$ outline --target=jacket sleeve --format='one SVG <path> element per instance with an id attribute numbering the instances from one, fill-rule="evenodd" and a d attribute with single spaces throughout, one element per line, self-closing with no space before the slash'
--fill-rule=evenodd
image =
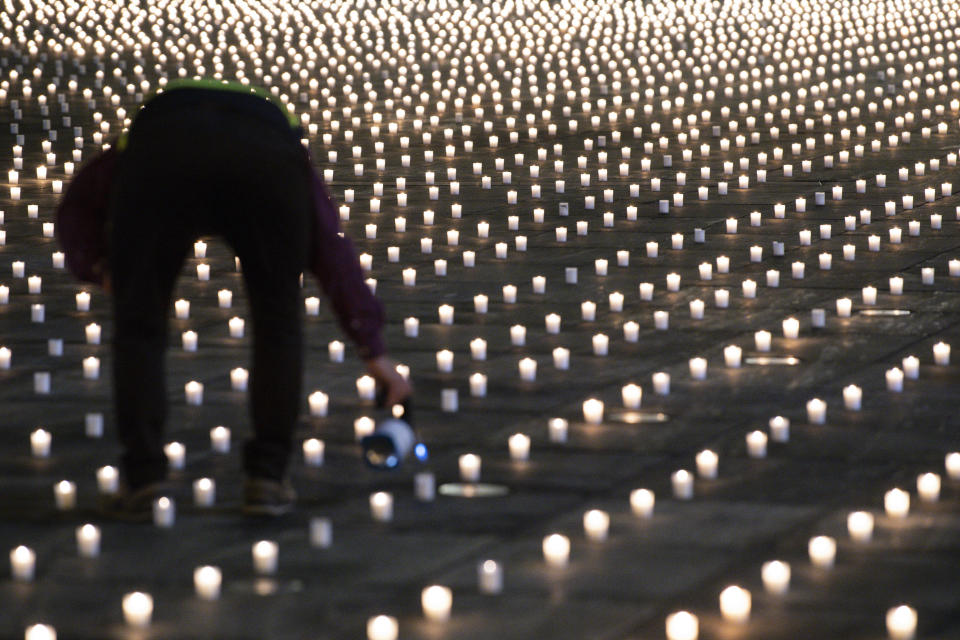
<path id="1" fill-rule="evenodd" d="M 338 212 L 324 184 L 311 167 L 315 215 L 315 236 L 312 243 L 311 268 L 328 298 L 341 327 L 358 348 L 360 357 L 365 360 L 382 355 L 386 350 L 382 337 L 384 313 L 381 303 L 372 293 L 366 283 L 350 239 L 340 233 Z"/>
<path id="2" fill-rule="evenodd" d="M 56 224 L 57 236 L 65 255 L 67 267 L 74 276 L 80 280 L 102 285 L 107 266 L 108 252 L 106 236 L 107 208 L 110 189 L 115 171 L 118 152 L 112 147 L 93 158 L 82 167 L 70 183 L 56 210 Z"/>

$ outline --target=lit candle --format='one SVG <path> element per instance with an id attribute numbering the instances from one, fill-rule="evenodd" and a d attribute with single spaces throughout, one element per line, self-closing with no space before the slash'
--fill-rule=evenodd
<path id="1" fill-rule="evenodd" d="M 654 312 L 654 325 L 657 330 L 667 330 L 669 327 L 669 313 L 663 310 L 659 310 Z"/>
<path id="2" fill-rule="evenodd" d="M 891 518 L 896 519 L 902 519 L 908 516 L 910 508 L 910 494 L 898 488 L 894 488 L 886 492 L 884 496 L 884 504 L 886 515 Z"/>
<path id="3" fill-rule="evenodd" d="M 474 373 L 469 377 L 470 392 L 472 397 L 485 397 L 487 390 L 487 376 L 481 373 Z"/>
<path id="4" fill-rule="evenodd" d="M 202 404 L 203 400 L 203 392 L 204 386 L 202 383 L 195 381 L 186 382 L 184 389 L 187 404 L 197 406 Z"/>
<path id="5" fill-rule="evenodd" d="M 707 370 L 707 363 L 706 359 L 700 357 L 696 357 L 689 360 L 689 366 L 691 377 L 696 380 L 702 380 L 706 378 Z"/>
<path id="6" fill-rule="evenodd" d="M 808 544 L 808 552 L 811 562 L 817 567 L 827 569 L 832 568 L 834 564 L 836 555 L 836 542 L 833 538 L 821 535 L 811 538 Z"/>
<path id="7" fill-rule="evenodd" d="M 906 605 L 900 605 L 887 611 L 885 620 L 888 634 L 892 640 L 911 640 L 915 637 L 917 621 L 917 614 L 916 610 Z"/>
<path id="8" fill-rule="evenodd" d="M 164 447 L 164 452 L 170 467 L 175 470 L 180 470 L 184 468 L 185 462 L 185 447 L 182 443 L 176 442 L 166 443 Z"/>
<path id="9" fill-rule="evenodd" d="M 115 494 L 119 488 L 119 473 L 116 467 L 107 465 L 97 469 L 96 476 L 97 480 L 98 490 L 101 494 L 108 495 Z"/>
<path id="10" fill-rule="evenodd" d="M 82 291 L 77 293 L 75 297 L 76 301 L 76 307 L 78 311 L 89 311 L 90 305 L 91 296 L 88 292 Z"/>
<path id="11" fill-rule="evenodd" d="M 443 304 L 438 307 L 438 318 L 441 325 L 452 325 L 454 321 L 454 307 L 447 304 Z"/>
<path id="12" fill-rule="evenodd" d="M 208 478 L 201 478 L 194 481 L 192 485 L 193 493 L 193 499 L 196 506 L 203 507 L 211 507 L 215 504 L 216 489 L 215 480 Z"/>
<path id="13" fill-rule="evenodd" d="M 671 475 L 671 483 L 674 497 L 680 500 L 689 500 L 693 498 L 694 486 L 693 477 L 687 470 L 678 470 Z"/>
<path id="14" fill-rule="evenodd" d="M 85 326 L 85 336 L 87 344 L 98 345 L 101 341 L 102 330 L 101 325 L 95 323 L 91 323 Z"/>
<path id="15" fill-rule="evenodd" d="M 739 368 L 741 364 L 742 351 L 740 347 L 736 345 L 729 345 L 725 347 L 723 352 L 726 366 L 732 368 Z"/>
<path id="16" fill-rule="evenodd" d="M 175 311 L 175 315 L 177 319 L 189 319 L 190 303 L 188 300 L 183 299 L 179 299 L 174 302 Z"/>
<path id="17" fill-rule="evenodd" d="M 630 498 L 631 511 L 637 516 L 643 518 L 650 518 L 653 514 L 655 503 L 655 494 L 648 489 L 642 488 L 631 491 Z"/>
<path id="18" fill-rule="evenodd" d="M 35 571 L 36 555 L 34 551 L 26 546 L 20 545 L 11 550 L 9 554 L 12 576 L 16 580 L 29 582 L 33 580 Z"/>
<path id="19" fill-rule="evenodd" d="M 862 399 L 862 388 L 852 384 L 844 387 L 842 392 L 844 401 L 845 408 L 849 410 L 858 411 L 861 409 Z"/>
<path id="20" fill-rule="evenodd" d="M 590 398 L 582 403 L 582 410 L 585 421 L 591 424 L 598 424 L 602 423 L 604 414 L 604 406 L 603 402 L 595 398 Z"/>
<path id="21" fill-rule="evenodd" d="M 748 621 L 750 616 L 752 599 L 749 591 L 738 586 L 733 585 L 726 588 L 720 593 L 719 600 L 720 607 L 723 618 L 727 621 L 742 624 Z"/>
<path id="22" fill-rule="evenodd" d="M 436 364 L 438 372 L 448 373 L 452 371 L 453 367 L 454 353 L 449 350 L 441 350 L 436 353 Z"/>
<path id="23" fill-rule="evenodd" d="M 189 330 L 181 333 L 182 346 L 183 350 L 189 352 L 194 352 L 197 350 L 198 340 L 198 335 L 195 331 Z"/>
<path id="24" fill-rule="evenodd" d="M 940 341 L 933 346 L 933 352 L 935 363 L 938 365 L 944 366 L 949 365 L 950 359 L 950 345 Z"/>
<path id="25" fill-rule="evenodd" d="M 815 398 L 808 401 L 806 405 L 808 420 L 811 424 L 825 424 L 826 420 L 826 412 L 827 406 L 825 402 L 817 398 Z"/>
<path id="26" fill-rule="evenodd" d="M 231 389 L 242 392 L 247 390 L 249 377 L 249 372 L 243 368 L 235 368 L 230 371 Z"/>
<path id="27" fill-rule="evenodd" d="M 444 622 L 448 620 L 450 616 L 452 604 L 452 592 L 449 587 L 437 585 L 433 585 L 423 589 L 421 595 L 421 602 L 424 615 L 427 619 L 433 622 Z"/>
<path id="28" fill-rule="evenodd" d="M 593 509 L 584 513 L 583 520 L 583 525 L 585 533 L 590 540 L 596 542 L 602 542 L 607 540 L 610 522 L 610 518 L 608 513 L 601 510 Z"/>
<path id="29" fill-rule="evenodd" d="M 404 335 L 410 338 L 414 338 L 418 336 L 419 328 L 419 320 L 414 317 L 408 317 L 404 319 Z"/>
<path id="30" fill-rule="evenodd" d="M 231 338 L 243 338 L 245 330 L 245 323 L 244 319 L 237 317 L 232 317 L 228 322 L 229 334 Z"/>
<path id="31" fill-rule="evenodd" d="M 856 511 L 849 514 L 847 520 L 847 526 L 848 532 L 852 540 L 861 543 L 865 543 L 871 541 L 874 525 L 874 519 L 873 515 L 865 511 Z"/>
<path id="32" fill-rule="evenodd" d="M 559 568 L 566 567 L 569 561 L 570 547 L 570 539 L 563 535 L 554 533 L 545 537 L 542 542 L 542 551 L 545 559 L 548 565 Z"/>
<path id="33" fill-rule="evenodd" d="M 195 568 L 193 574 L 193 578 L 195 590 L 198 597 L 205 600 L 217 600 L 220 595 L 222 580 L 222 574 L 220 568 L 213 566 L 202 566 Z"/>
<path id="34" fill-rule="evenodd" d="M 850 317 L 852 309 L 852 299 L 844 297 L 836 300 L 836 309 L 838 317 Z"/>
<path id="35" fill-rule="evenodd" d="M 458 463 L 461 480 L 468 483 L 474 483 L 479 482 L 481 470 L 481 460 L 480 456 L 473 454 L 464 454 L 459 456 Z"/>
<path id="36" fill-rule="evenodd" d="M 57 636 L 55 628 L 49 625 L 39 623 L 28 626 L 25 631 L 25 640 L 56 640 Z"/>
<path id="37" fill-rule="evenodd" d="M 774 560 L 763 563 L 761 575 L 765 590 L 774 595 L 783 595 L 788 591 L 790 582 L 791 574 L 790 564 L 778 560 Z"/>
<path id="38" fill-rule="evenodd" d="M 755 341 L 755 346 L 758 351 L 762 352 L 766 352 L 770 351 L 771 347 L 772 334 L 765 330 L 761 330 L 754 333 Z"/>
<path id="39" fill-rule="evenodd" d="M 640 408 L 642 400 L 642 391 L 641 387 L 633 383 L 622 386 L 621 393 L 623 405 L 626 409 L 636 410 Z"/>
<path id="40" fill-rule="evenodd" d="M 518 364 L 519 373 L 521 380 L 528 382 L 533 382 L 536 380 L 537 362 L 531 358 L 527 357 L 520 360 Z"/>
<path id="41" fill-rule="evenodd" d="M 697 640 L 699 636 L 699 622 L 697 616 L 685 611 L 680 611 L 668 615 L 665 623 L 667 640 Z"/>
<path id="42" fill-rule="evenodd" d="M 703 319 L 704 315 L 705 305 L 704 301 L 699 299 L 695 299 L 689 302 L 689 306 L 691 318 L 697 320 Z"/>
<path id="43" fill-rule="evenodd" d="M 560 418 L 551 418 L 548 422 L 548 431 L 550 441 L 556 443 L 563 443 L 567 441 L 568 436 L 569 424 L 567 420 Z M 960 477 L 960 454 L 956 454 L 957 458 L 956 464 L 957 470 L 957 476 Z"/>
<path id="44" fill-rule="evenodd" d="M 150 624 L 153 611 L 153 599 L 149 594 L 141 592 L 132 592 L 123 596 L 122 601 L 122 607 L 125 621 L 129 626 L 137 628 L 147 628 Z"/>
<path id="45" fill-rule="evenodd" d="M 375 399 L 376 387 L 376 380 L 371 376 L 367 375 L 363 375 L 356 380 L 356 387 L 359 400 L 368 401 L 372 401 Z"/>
<path id="46" fill-rule="evenodd" d="M 366 416 L 362 416 L 354 420 L 354 430 L 355 440 L 358 442 L 364 438 L 374 433 L 375 429 L 375 423 L 372 418 Z"/>
<path id="47" fill-rule="evenodd" d="M 262 575 L 270 575 L 276 573 L 278 565 L 278 554 L 279 546 L 275 541 L 267 540 L 262 540 L 253 544 L 251 550 L 253 564 L 255 572 Z"/>
<path id="48" fill-rule="evenodd" d="M 516 433 L 508 438 L 508 445 L 511 459 L 515 461 L 525 461 L 529 459 L 531 441 L 529 437 L 521 433 Z"/>
<path id="49" fill-rule="evenodd" d="M 324 417 L 327 415 L 329 406 L 329 396 L 325 393 L 321 391 L 314 391 L 308 396 L 308 400 L 310 415 L 314 417 Z"/>
<path id="50" fill-rule="evenodd" d="M 894 392 L 902 392 L 903 390 L 904 372 L 900 369 L 895 367 L 886 371 L 885 374 L 886 385 L 888 390 Z"/>
<path id="51" fill-rule="evenodd" d="M 479 563 L 477 568 L 478 576 L 478 586 L 481 593 L 489 595 L 495 595 L 501 593 L 503 588 L 503 570 L 499 563 L 493 560 L 488 559 Z"/>
<path id="52" fill-rule="evenodd" d="M 714 479 L 717 477 L 718 461 L 718 457 L 716 453 L 708 449 L 698 453 L 696 457 L 697 472 L 700 477 L 706 479 Z"/>
<path id="53" fill-rule="evenodd" d="M 173 526 L 175 521 L 175 503 L 171 498 L 165 497 L 160 497 L 153 501 L 152 509 L 153 521 L 156 527 L 168 528 Z"/>
<path id="54" fill-rule="evenodd" d="M 921 501 L 929 503 L 938 502 L 941 488 L 941 479 L 939 475 L 934 473 L 925 473 L 918 476 L 917 481 L 917 492 Z"/>
<path id="55" fill-rule="evenodd" d="M 332 340 L 328 345 L 328 356 L 330 361 L 336 363 L 343 362 L 344 359 L 345 347 L 344 343 L 338 340 Z"/>
<path id="56" fill-rule="evenodd" d="M 54 495 L 56 508 L 61 511 L 74 509 L 76 505 L 76 485 L 73 481 L 64 480 L 54 484 Z"/>
<path id="57" fill-rule="evenodd" d="M 797 339 L 799 332 L 799 322 L 796 318 L 790 317 L 782 321 L 782 329 L 784 337 L 790 339 Z"/>
<path id="58" fill-rule="evenodd" d="M 34 457 L 39 458 L 45 458 L 49 457 L 51 446 L 52 436 L 49 432 L 42 428 L 38 428 L 32 432 L 30 436 L 31 452 Z"/>
<path id="59" fill-rule="evenodd" d="M 383 615 L 378 615 L 367 620 L 367 640 L 397 640 L 398 636 L 398 623 L 395 617 Z"/>
<path id="60" fill-rule="evenodd" d="M 755 430 L 747 434 L 746 439 L 746 443 L 748 454 L 751 458 L 764 458 L 766 455 L 768 438 L 766 434 L 759 430 Z"/>
<path id="61" fill-rule="evenodd" d="M 659 395 L 668 395 L 670 392 L 670 377 L 669 373 L 663 372 L 655 372 L 651 377 L 655 393 Z"/>

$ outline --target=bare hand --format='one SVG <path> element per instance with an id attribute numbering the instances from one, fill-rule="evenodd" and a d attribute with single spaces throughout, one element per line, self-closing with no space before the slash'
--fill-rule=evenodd
<path id="1" fill-rule="evenodd" d="M 412 394 L 412 386 L 397 371 L 395 362 L 387 356 L 381 356 L 366 361 L 367 372 L 381 385 L 386 389 L 386 404 L 389 408 L 396 404 L 400 404 Z"/>

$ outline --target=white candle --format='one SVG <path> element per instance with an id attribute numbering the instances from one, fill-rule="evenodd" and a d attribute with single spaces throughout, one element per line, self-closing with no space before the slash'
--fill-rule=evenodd
<path id="1" fill-rule="evenodd" d="M 631 491 L 630 498 L 631 511 L 637 516 L 643 518 L 648 518 L 652 517 L 655 504 L 655 496 L 653 492 L 648 489 L 642 488 Z"/>
<path id="2" fill-rule="evenodd" d="M 309 524 L 309 536 L 311 546 L 323 549 L 329 548 L 332 544 L 333 540 L 333 531 L 331 519 L 324 517 L 311 517 Z"/>
<path id="3" fill-rule="evenodd" d="M 610 517 L 608 513 L 601 510 L 593 509 L 584 513 L 583 518 L 583 525 L 586 536 L 592 541 L 597 542 L 602 542 L 606 540 L 608 536 L 610 521 Z"/>
<path id="4" fill-rule="evenodd" d="M 201 478 L 194 481 L 192 485 L 193 495 L 193 499 L 196 506 L 203 507 L 209 507 L 214 506 L 216 494 L 216 485 L 214 480 L 210 478 Z"/>
<path id="5" fill-rule="evenodd" d="M 697 640 L 699 636 L 699 622 L 697 616 L 685 611 L 680 611 L 668 615 L 665 622 L 667 640 Z"/>
<path id="6" fill-rule="evenodd" d="M 175 315 L 177 319 L 189 319 L 190 303 L 188 300 L 183 299 L 179 299 L 174 302 L 175 311 Z"/>
<path id="7" fill-rule="evenodd" d="M 704 301 L 699 299 L 695 299 L 689 302 L 689 306 L 691 318 L 697 320 L 703 319 L 704 315 L 705 305 Z"/>
<path id="8" fill-rule="evenodd" d="M 694 480 L 692 474 L 685 470 L 678 470 L 671 475 L 671 483 L 674 497 L 680 500 L 689 500 L 693 498 L 694 486 Z"/>
<path id="9" fill-rule="evenodd" d="M 725 347 L 723 352 L 726 366 L 732 368 L 738 368 L 741 366 L 742 352 L 741 348 L 736 345 L 729 345 Z"/>
<path id="10" fill-rule="evenodd" d="M 51 374 L 48 372 L 35 372 L 33 379 L 34 392 L 38 394 L 49 394 L 51 390 Z"/>
<path id="11" fill-rule="evenodd" d="M 487 390 L 487 375 L 480 373 L 474 373 L 469 377 L 470 393 L 472 397 L 485 397 Z"/>
<path id="12" fill-rule="evenodd" d="M 597 356 L 605 356 L 608 354 L 609 346 L 609 339 L 607 335 L 600 333 L 593 335 L 592 340 L 593 353 Z"/>
<path id="13" fill-rule="evenodd" d="M 938 502 L 941 488 L 941 479 L 939 475 L 934 473 L 925 473 L 918 476 L 917 481 L 917 492 L 921 501 L 929 503 Z"/>
<path id="14" fill-rule="evenodd" d="M 218 291 L 218 306 L 221 308 L 231 308 L 232 306 L 233 295 L 231 290 L 227 289 L 222 289 Z M 311 306 L 310 302 L 311 298 L 308 298 L 306 304 L 308 315 L 316 315 L 311 313 Z M 319 306 L 319 299 L 313 298 L 316 302 Z"/>
<path id="15" fill-rule="evenodd" d="M 481 593 L 489 595 L 495 595 L 501 593 L 503 588 L 503 570 L 500 564 L 493 560 L 488 559 L 479 563 L 477 568 L 478 578 L 478 588 Z"/>
<path id="16" fill-rule="evenodd" d="M 727 621 L 742 624 L 748 621 L 750 616 L 752 599 L 749 591 L 738 586 L 733 585 L 726 588 L 720 593 L 719 601 L 722 617 Z"/>
<path id="17" fill-rule="evenodd" d="M 56 640 L 57 636 L 55 628 L 49 625 L 39 623 L 28 626 L 25 631 L 25 640 Z"/>
<path id="18" fill-rule="evenodd" d="M 448 620 L 450 616 L 452 604 L 452 592 L 449 587 L 437 585 L 433 585 L 423 589 L 421 595 L 421 603 L 424 616 L 429 620 L 433 622 L 444 622 Z"/>
<path id="19" fill-rule="evenodd" d="M 545 537 L 542 542 L 542 551 L 545 559 L 548 565 L 559 568 L 566 567 L 569 561 L 570 547 L 570 543 L 569 538 L 561 534 L 554 533 Z"/>
<path id="20" fill-rule="evenodd" d="M 43 428 L 39 428 L 31 432 L 30 438 L 31 452 L 34 457 L 39 458 L 45 458 L 49 457 L 51 447 L 52 435 Z"/>
<path id="21" fill-rule="evenodd" d="M 176 442 L 166 443 L 164 447 L 164 452 L 170 467 L 175 470 L 180 470 L 184 468 L 185 462 L 185 447 L 182 443 Z"/>
<path id="22" fill-rule="evenodd" d="M 123 596 L 122 601 L 122 607 L 125 621 L 129 626 L 137 628 L 147 628 L 150 624 L 153 611 L 153 599 L 149 594 L 141 592 L 132 592 Z"/>
<path id="23" fill-rule="evenodd" d="M 847 520 L 847 527 L 849 535 L 854 542 L 865 543 L 871 540 L 874 527 L 874 518 L 871 513 L 864 511 L 856 511 L 849 514 Z"/>
<path id="24" fill-rule="evenodd" d="M 108 495 L 115 494 L 119 488 L 119 473 L 116 467 L 107 465 L 97 469 L 96 476 L 97 480 L 98 490 L 101 494 Z"/>
<path id="25" fill-rule="evenodd" d="M 327 415 L 329 406 L 329 396 L 325 393 L 321 391 L 314 391 L 308 396 L 308 400 L 310 415 L 314 417 L 324 417 Z"/>
<path id="26" fill-rule="evenodd" d="M 89 311 L 90 305 L 91 296 L 87 291 L 82 291 L 77 293 L 75 297 L 76 303 L 76 309 L 79 311 Z"/>
<path id="27" fill-rule="evenodd" d="M 845 408 L 849 410 L 858 411 L 861 409 L 862 399 L 862 390 L 859 386 L 852 385 L 845 386 L 842 391 Z"/>
<path id="28" fill-rule="evenodd" d="M 884 507 L 887 516 L 894 519 L 902 519 L 908 516 L 910 508 L 910 494 L 898 488 L 894 488 L 886 492 L 884 496 Z"/>
<path id="29" fill-rule="evenodd" d="M 655 372 L 652 376 L 652 381 L 655 393 L 659 395 L 668 395 L 670 392 L 670 377 L 669 373 L 663 372 Z"/>
<path id="30" fill-rule="evenodd" d="M 865 305 L 875 305 L 877 300 L 877 289 L 874 287 L 869 285 L 862 288 L 862 300 Z"/>
<path id="31" fill-rule="evenodd" d="M 203 392 L 204 386 L 202 383 L 195 381 L 186 382 L 184 389 L 187 404 L 197 406 L 202 404 L 203 400 Z"/>
<path id="32" fill-rule="evenodd" d="M 594 398 L 590 398 L 582 403 L 582 411 L 585 422 L 592 424 L 599 424 L 603 422 L 604 412 L 604 403 L 598 399 Z"/>
<path id="33" fill-rule="evenodd" d="M 328 356 L 330 361 L 338 363 L 343 362 L 345 350 L 345 346 L 344 343 L 338 340 L 334 340 L 328 343 Z"/>
<path id="34" fill-rule="evenodd" d="M 770 351 L 771 346 L 772 334 L 765 330 L 761 330 L 754 333 L 755 341 L 755 346 L 758 351 L 765 352 Z"/>
<path id="35" fill-rule="evenodd" d="M 669 312 L 662 310 L 658 310 L 654 312 L 654 325 L 657 330 L 667 330 L 669 327 Z"/>
<path id="36" fill-rule="evenodd" d="M 278 554 L 279 546 L 275 541 L 267 540 L 262 540 L 253 544 L 251 550 L 253 564 L 255 572 L 262 575 L 270 575 L 276 573 L 278 565 Z"/>
<path id="37" fill-rule="evenodd" d="M 911 640 L 915 637 L 917 621 L 917 614 L 916 610 L 906 605 L 900 605 L 887 611 L 885 620 L 888 634 L 892 640 Z"/>
<path id="38" fill-rule="evenodd" d="M 826 412 L 827 406 L 825 402 L 817 398 L 813 398 L 806 403 L 806 407 L 808 420 L 811 424 L 825 424 L 826 420 Z"/>
<path id="39" fill-rule="evenodd" d="M 452 325 L 454 321 L 454 307 L 450 305 L 445 304 L 438 306 L 438 318 L 441 325 Z"/>
<path id="40" fill-rule="evenodd" d="M 210 277 L 210 265 L 205 263 L 200 263 L 196 265 L 197 277 L 199 281 L 209 281 Z"/>
<path id="41" fill-rule="evenodd" d="M 788 591 L 790 582 L 791 574 L 790 564 L 777 560 L 765 562 L 762 566 L 761 577 L 766 591 L 774 595 L 783 595 Z"/>
<path id="42" fill-rule="evenodd" d="M 100 344 L 102 332 L 101 325 L 95 323 L 91 323 L 85 326 L 85 337 L 88 344 L 96 345 Z"/>
<path id="43" fill-rule="evenodd" d="M 715 479 L 717 476 L 718 462 L 718 457 L 716 453 L 708 449 L 698 453 L 696 457 L 697 472 L 700 477 L 706 479 Z"/>
<path id="44" fill-rule="evenodd" d="M 891 295 L 902 295 L 903 291 L 903 278 L 899 276 L 894 276 L 889 279 L 889 287 Z"/>
<path id="45" fill-rule="evenodd" d="M 831 537 L 822 535 L 811 538 L 808 544 L 808 554 L 813 565 L 820 568 L 828 569 L 833 567 L 836 555 L 836 541 Z"/>
<path id="46" fill-rule="evenodd" d="M 31 276 L 27 278 L 28 284 L 28 292 L 31 294 L 40 294 L 42 289 L 42 280 L 40 276 Z"/>
<path id="47" fill-rule="evenodd" d="M 356 388 L 359 399 L 365 401 L 372 401 L 375 399 L 376 389 L 376 380 L 371 376 L 367 375 L 363 375 L 356 380 Z"/>
<path id="48" fill-rule="evenodd" d="M 550 441 L 556 443 L 563 443 L 567 441 L 568 436 L 569 424 L 567 420 L 560 418 L 551 418 L 548 422 L 548 431 Z M 960 454 L 956 454 L 957 458 L 956 467 L 957 467 L 956 474 L 960 478 Z"/>
<path id="49" fill-rule="evenodd" d="M 518 369 L 521 380 L 528 382 L 533 382 L 536 380 L 537 366 L 537 362 L 531 358 L 527 357 L 522 359 L 518 362 Z"/>
<path id="50" fill-rule="evenodd" d="M 418 336 L 419 328 L 419 320 L 414 317 L 408 317 L 404 319 L 404 335 L 410 338 L 414 338 Z"/>
<path id="51" fill-rule="evenodd" d="M 461 480 L 468 483 L 475 483 L 479 481 L 481 472 L 481 460 L 480 456 L 473 454 L 464 454 L 459 456 L 458 463 Z"/>
<path id="52" fill-rule="evenodd" d="M 680 274 L 674 273 L 669 273 L 666 277 L 666 282 L 667 290 L 673 292 L 679 291 L 681 282 L 681 278 Z"/>
<path id="53" fill-rule="evenodd" d="M 757 282 L 751 279 L 747 279 L 743 281 L 741 286 L 743 295 L 746 298 L 755 298 L 757 290 Z"/>
<path id="54" fill-rule="evenodd" d="M 747 434 L 746 439 L 746 443 L 748 454 L 751 458 L 763 458 L 766 456 L 768 437 L 763 431 L 756 430 Z"/>
<path id="55" fill-rule="evenodd" d="M 630 383 L 623 386 L 621 390 L 621 395 L 624 408 L 633 410 L 640 409 L 642 398 L 642 388 L 634 383 Z"/>
<path id="56" fill-rule="evenodd" d="M 546 278 L 543 276 L 534 276 L 532 279 L 532 285 L 533 293 L 538 294 L 544 294 L 546 285 Z"/>
<path id="57" fill-rule="evenodd" d="M 245 330 L 245 323 L 244 319 L 237 317 L 232 317 L 228 322 L 229 334 L 231 338 L 243 338 Z"/>
<path id="58" fill-rule="evenodd" d="M 502 292 L 504 303 L 508 304 L 512 304 L 516 303 L 517 295 L 517 287 L 513 285 L 503 285 Z"/>
<path id="59" fill-rule="evenodd" d="M 707 360 L 701 357 L 696 357 L 689 360 L 689 368 L 691 377 L 696 380 L 702 380 L 706 378 L 707 372 Z"/>
<path id="60" fill-rule="evenodd" d="M 176 511 L 173 499 L 166 497 L 160 497 L 153 501 L 152 509 L 153 521 L 155 526 L 165 528 L 173 527 L 175 520 L 175 515 Z"/>
<path id="61" fill-rule="evenodd" d="M 894 392 L 902 392 L 903 390 L 904 372 L 900 369 L 895 367 L 886 371 L 885 374 L 886 386 L 889 391 Z"/>
<path id="62" fill-rule="evenodd" d="M 355 440 L 359 442 L 363 438 L 373 434 L 375 430 L 375 423 L 373 419 L 367 416 L 362 416 L 354 420 L 354 430 Z"/>
<path id="63" fill-rule="evenodd" d="M 950 345 L 940 341 L 933 346 L 934 361 L 938 365 L 944 366 L 949 365 L 950 359 Z"/>
<path id="64" fill-rule="evenodd" d="M 796 339 L 799 334 L 799 322 L 796 318 L 791 317 L 782 321 L 782 329 L 784 337 L 790 339 Z"/>
<path id="65" fill-rule="evenodd" d="M 397 640 L 398 636 L 398 623 L 395 617 L 383 615 L 378 615 L 367 620 L 367 640 Z"/>
<path id="66" fill-rule="evenodd" d="M 454 353 L 447 349 L 436 352 L 436 367 L 439 372 L 448 373 L 453 370 Z"/>
<path id="67" fill-rule="evenodd" d="M 35 552 L 26 546 L 20 545 L 11 550 L 9 554 L 12 576 L 15 580 L 26 581 L 33 581 L 35 570 L 36 556 Z"/>
<path id="68" fill-rule="evenodd" d="M 787 442 L 789 439 L 790 420 L 782 416 L 777 416 L 769 419 L 769 427 L 772 439 L 776 442 Z"/>
<path id="69" fill-rule="evenodd" d="M 635 343 L 639 341 L 639 324 L 634 321 L 629 321 L 623 324 L 623 328 L 624 340 L 628 342 Z"/>
<path id="70" fill-rule="evenodd" d="M 844 297 L 836 300 L 836 309 L 838 317 L 850 317 L 852 309 L 852 299 Z"/>
<path id="71" fill-rule="evenodd" d="M 198 340 L 198 335 L 195 331 L 189 330 L 181 333 L 182 349 L 185 351 L 190 352 L 194 352 L 197 350 Z M 88 342 L 90 336 L 88 331 Z"/>
<path id="72" fill-rule="evenodd" d="M 454 388 L 452 389 L 441 389 L 441 407 L 443 412 L 457 412 L 459 404 L 458 399 L 458 390 Z"/>
<path id="73" fill-rule="evenodd" d="M 57 510 L 70 510 L 76 507 L 76 485 L 73 481 L 64 480 L 54 484 L 54 496 Z"/>
<path id="74" fill-rule="evenodd" d="M 218 567 L 206 565 L 198 567 L 194 569 L 193 576 L 195 591 L 198 597 L 205 600 L 217 600 L 220 595 L 222 580 L 222 575 L 221 571 Z"/>
<path id="75" fill-rule="evenodd" d="M 529 437 L 521 433 L 516 433 L 508 438 L 508 445 L 511 459 L 515 461 L 525 461 L 529 459 L 531 441 Z"/>
<path id="76" fill-rule="evenodd" d="M 249 377 L 249 373 L 246 369 L 237 367 L 231 370 L 230 373 L 231 387 L 233 390 L 242 392 L 247 390 Z"/>

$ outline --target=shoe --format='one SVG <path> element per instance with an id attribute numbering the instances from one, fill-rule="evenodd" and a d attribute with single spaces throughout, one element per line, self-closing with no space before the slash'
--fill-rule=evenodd
<path id="1" fill-rule="evenodd" d="M 244 490 L 244 500 L 243 513 L 256 516 L 280 516 L 292 511 L 297 494 L 289 483 L 261 477 L 253 477 L 245 479 Z"/>
<path id="2" fill-rule="evenodd" d="M 149 522 L 153 518 L 153 502 L 160 497 L 169 496 L 170 490 L 166 483 L 154 482 L 134 490 L 122 485 L 118 493 L 102 496 L 99 510 L 105 517 L 130 522 Z"/>

